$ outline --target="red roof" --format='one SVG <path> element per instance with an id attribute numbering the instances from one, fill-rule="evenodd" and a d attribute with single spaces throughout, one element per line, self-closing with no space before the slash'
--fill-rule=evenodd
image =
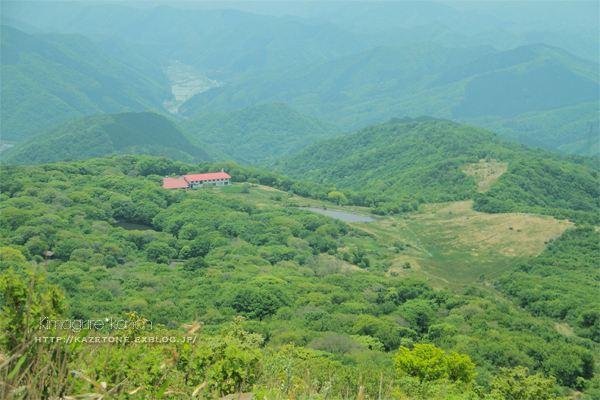
<path id="1" fill-rule="evenodd" d="M 181 176 L 187 180 L 187 181 L 192 182 L 211 180 L 218 179 L 228 179 L 232 178 L 226 173 L 222 172 L 219 172 L 215 173 L 200 174 L 186 175 Z"/>
<path id="2" fill-rule="evenodd" d="M 184 188 L 188 188 L 189 186 L 188 181 L 187 183 L 184 179 L 178 178 L 170 178 L 168 177 L 163 179 L 163 188 L 169 189 Z"/>

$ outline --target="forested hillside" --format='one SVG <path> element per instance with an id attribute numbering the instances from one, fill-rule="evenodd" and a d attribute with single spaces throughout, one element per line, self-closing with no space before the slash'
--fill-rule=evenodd
<path id="1" fill-rule="evenodd" d="M 470 126 L 460 126 L 446 122 L 432 122 L 376 124 L 348 135 L 319 142 L 285 159 L 271 163 L 268 168 L 275 172 L 306 180 L 335 185 L 344 192 L 351 204 L 376 207 L 385 214 L 385 209 L 397 209 L 398 198 L 411 199 L 421 202 L 435 202 L 454 201 L 475 198 L 475 209 L 487 212 L 538 212 L 588 222 L 596 221 L 599 208 L 597 177 L 597 161 L 583 157 L 565 156 L 539 149 L 534 149 L 500 139 L 491 132 Z M 481 160 L 509 163 L 508 171 L 494 181 L 489 192 L 478 194 L 477 176 L 464 172 L 468 165 L 477 164 Z"/>
<path id="2" fill-rule="evenodd" d="M 598 11 L 593 4 L 577 4 L 566 10 L 557 3 L 544 7 L 507 4 L 502 7 L 518 10 L 501 18 L 492 16 L 500 10 L 491 5 L 481 6 L 490 10 L 465 11 L 459 8 L 479 6 L 428 4 L 395 4 L 367 5 L 358 2 L 350 4 L 312 5 L 301 11 L 290 3 L 269 9 L 255 5 L 231 4 L 230 9 L 220 10 L 208 5 L 143 7 L 135 8 L 112 4 L 78 5 L 45 4 L 35 6 L 11 4 L 7 9 L 8 23 L 41 31 L 75 32 L 98 38 L 100 46 L 128 66 L 143 72 L 162 84 L 165 78 L 158 71 L 170 60 L 184 63 L 225 84 L 196 95 L 179 109 L 185 118 L 211 111 L 228 112 L 265 103 L 286 103 L 299 112 L 323 118 L 346 130 L 352 130 L 397 116 L 426 114 L 488 128 L 507 139 L 569 153 L 598 155 L 598 25 L 588 15 Z M 514 18 L 526 18 L 518 23 L 506 22 Z M 591 123 L 595 126 L 591 139 L 588 134 Z M 292 13 L 275 11 L 280 7 Z M 325 14 L 316 18 L 317 9 Z"/>
<path id="3" fill-rule="evenodd" d="M 452 49 L 429 43 L 413 43 L 404 45 L 377 47 L 341 57 L 308 65 L 296 65 L 284 70 L 270 70 L 248 81 L 243 80 L 235 84 L 195 96 L 182 107 L 182 114 L 188 116 L 203 111 L 221 110 L 226 111 L 251 105 L 257 101 L 284 101 L 299 111 L 323 117 L 338 124 L 346 129 L 353 129 L 368 123 L 400 115 L 412 115 L 419 112 L 399 104 L 405 96 L 424 86 L 422 80 L 428 76 L 427 83 L 450 67 L 463 64 L 490 52 L 493 48 L 486 46 Z M 419 114 L 430 114 L 424 111 Z"/>
<path id="4" fill-rule="evenodd" d="M 181 107 L 182 113 L 188 116 L 207 111 L 227 111 L 251 105 L 258 101 L 284 101 L 299 111 L 325 118 L 345 129 L 355 129 L 370 123 L 383 121 L 395 116 L 428 114 L 437 117 L 469 122 L 479 126 L 493 128 L 500 134 L 517 141 L 536 140 L 549 149 L 587 140 L 590 123 L 598 124 L 597 106 L 598 98 L 598 64 L 580 59 L 560 49 L 542 45 L 530 45 L 500 52 L 484 46 L 465 48 L 446 48 L 435 44 L 419 43 L 399 46 L 384 46 L 313 65 L 309 68 L 301 66 L 274 74 L 272 70 L 261 76 L 196 95 Z M 548 124 L 548 115 L 553 115 L 553 124 Z"/>
<path id="5" fill-rule="evenodd" d="M 80 35 L 49 34 L 45 35 L 30 35 L 13 28 L 2 26 L 2 126 L 3 140 L 18 140 L 31 132 L 57 124 L 69 119 L 92 114 L 151 110 L 162 111 L 162 101 L 172 96 L 165 81 L 147 75 L 138 69 L 125 64 L 108 54 L 88 39 Z"/>
<path id="6" fill-rule="evenodd" d="M 451 398 L 497 398 L 503 387 L 525 379 L 526 369 L 539 374 L 527 378 L 525 387 L 538 388 L 549 399 L 554 378 L 558 394 L 570 388 L 596 394 L 595 360 L 596 346 L 592 341 L 558 332 L 552 319 L 532 316 L 475 285 L 456 290 L 432 287 L 425 278 L 400 278 L 386 273 L 385 260 L 393 255 L 386 249 L 364 251 L 369 235 L 361 227 L 291 207 L 260 207 L 244 199 L 228 197 L 226 189 L 170 192 L 160 187 L 161 174 L 216 171 L 221 169 L 246 180 L 254 171 L 227 163 L 195 166 L 147 156 L 120 155 L 109 158 L 2 168 L 2 288 L 28 288 L 29 282 L 18 277 L 33 269 L 28 261 L 35 261 L 49 284 L 55 284 L 65 293 L 64 306 L 59 294 L 39 280 L 34 286 L 54 300 L 43 305 L 48 312 L 71 319 L 121 318 L 122 312 L 135 312 L 154 324 L 152 331 L 124 332 L 101 328 L 93 335 L 182 336 L 178 331 L 202 332 L 192 369 L 187 362 L 196 348 L 186 344 L 96 346 L 94 358 L 86 357 L 87 344 L 74 346 L 68 357 L 71 367 L 84 370 L 87 380 L 77 379 L 72 387 L 80 392 L 103 390 L 89 384 L 104 378 L 115 390 L 136 390 L 149 394 L 161 376 L 170 390 L 191 392 L 204 382 L 224 394 L 252 386 L 252 392 L 283 396 L 295 381 L 297 393 L 361 393 L 375 398 L 382 384 L 420 398 L 438 398 L 443 391 Z M 590 235 L 589 230 L 570 231 L 543 254 L 546 261 L 562 260 L 572 249 L 561 244 Z M 404 362 L 412 358 L 432 361 L 432 357 L 448 357 L 448 369 L 426 372 Z M 110 226 L 115 219 L 148 224 L 147 230 L 127 230 Z M 4 320 L 15 332 L 27 332 L 25 318 Z M 102 368 L 111 350 L 119 354 L 119 363 Z M 14 348 L 24 336 L 18 336 L 3 343 L 4 348 Z M 3 299 L 10 308 L 25 289 Z M 591 313 L 582 309 L 582 328 L 588 327 Z M 123 373 L 129 380 L 122 389 L 115 385 Z M 54 253 L 46 265 L 43 254 L 47 249 Z M 244 333 L 235 315 L 245 316 Z M 252 178 L 269 182 L 268 173 Z M 585 289 L 586 283 L 576 279 L 572 284 Z M 139 367 L 149 369 L 145 374 L 133 373 Z M 157 368 L 160 363 L 169 361 L 170 368 Z M 539 265 L 536 258 L 524 265 Z M 194 324 L 196 318 L 205 326 Z"/>
<path id="7" fill-rule="evenodd" d="M 581 166 L 537 158 L 523 158 L 510 163 L 507 172 L 498 178 L 488 191 L 475 196 L 474 209 L 486 212 L 531 212 L 552 215 L 558 218 L 568 218 L 574 221 L 580 221 L 584 220 L 590 223 L 598 223 L 598 213 L 600 209 L 600 190 L 598 184 L 598 171 Z"/>
<path id="8" fill-rule="evenodd" d="M 227 113 L 221 112 L 213 112 L 199 115 L 182 122 L 180 127 L 190 133 L 193 138 L 209 144 L 227 154 L 231 155 L 233 160 L 247 164 L 259 161 L 266 161 L 290 155 L 308 146 L 318 140 L 340 135 L 342 131 L 334 125 L 324 120 L 298 113 L 288 106 L 283 104 L 266 104 Z"/>
<path id="9" fill-rule="evenodd" d="M 157 156 L 167 156 L 175 160 L 191 162 L 196 161 L 211 161 L 212 157 L 203 149 L 200 140 L 194 146 L 186 136 L 174 123 L 163 116 L 152 112 L 132 113 L 122 113 L 83 117 L 67 121 L 52 127 L 35 132 L 26 137 L 14 147 L 3 152 L 2 163 L 24 165 L 55 161 L 60 161 L 66 158 L 75 159 L 85 159 L 115 154 L 147 154 Z"/>
<path id="10" fill-rule="evenodd" d="M 597 299 L 600 278 L 597 266 L 598 260 L 600 237 L 598 231 L 591 227 L 587 227 L 565 232 L 561 237 L 549 245 L 544 253 L 523 263 L 499 279 L 499 288 L 513 298 L 515 302 L 537 316 L 547 316 L 574 326 L 576 334 L 600 343 L 600 309 Z"/>
<path id="11" fill-rule="evenodd" d="M 388 45 L 415 42 L 433 42 L 448 47 L 465 47 L 488 44 L 499 50 L 507 50 L 524 45 L 541 43 L 566 49 L 573 54 L 589 61 L 598 62 L 600 52 L 596 41 L 591 34 L 591 30 L 587 31 L 591 35 L 584 39 L 586 29 L 581 26 L 578 32 L 564 29 L 554 29 L 548 32 L 537 31 L 532 33 L 516 32 L 503 29 L 489 29 L 483 33 L 464 33 L 449 27 L 451 21 L 443 22 L 438 21 L 406 27 L 397 26 L 384 28 L 377 32 L 369 35 L 370 42 L 382 45 Z"/>

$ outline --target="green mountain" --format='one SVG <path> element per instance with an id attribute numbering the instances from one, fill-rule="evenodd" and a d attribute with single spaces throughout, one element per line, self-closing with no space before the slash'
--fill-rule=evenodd
<path id="1" fill-rule="evenodd" d="M 508 139 L 579 154 L 588 154 L 588 125 L 598 126 L 598 64 L 587 60 L 597 60 L 597 23 L 588 17 L 597 7 L 583 4 L 571 9 L 544 6 L 536 11 L 527 7 L 514 6 L 520 13 L 537 16 L 523 25 L 492 17 L 498 10 L 482 15 L 439 4 L 411 4 L 361 5 L 357 4 L 313 5 L 300 12 L 292 5 L 289 12 L 268 11 L 265 7 L 233 5 L 227 10 L 203 9 L 212 7 L 197 4 L 191 9 L 178 9 L 162 5 L 154 8 L 133 8 L 110 4 L 35 4 L 12 4 L 7 9 L 6 20 L 14 25 L 18 21 L 43 31 L 77 32 L 100 39 L 99 46 L 131 68 L 141 71 L 166 88 L 161 68 L 167 60 L 176 60 L 194 67 L 225 85 L 194 96 L 179 109 L 187 117 L 214 111 L 226 112 L 265 103 L 286 103 L 299 112 L 324 118 L 349 131 L 396 116 L 425 114 L 484 127 Z M 52 107 L 34 107 L 39 115 L 44 110 L 46 121 L 58 114 Z M 238 9 L 255 10 L 270 16 L 252 14 Z M 14 117 L 16 125 L 29 118 Z"/>
<path id="2" fill-rule="evenodd" d="M 484 126 L 504 138 L 520 142 L 532 146 L 537 146 L 572 154 L 600 156 L 599 138 L 600 140 L 598 113 L 600 103 L 596 101 L 583 103 L 577 105 L 546 111 L 532 111 L 510 118 L 487 116 L 466 119 L 471 125 Z M 591 135 L 589 128 L 593 124 Z"/>
<path id="3" fill-rule="evenodd" d="M 550 149 L 587 139 L 587 129 L 578 129 L 592 122 L 598 122 L 598 115 L 592 106 L 598 102 L 598 64 L 580 59 L 562 50 L 543 45 L 530 45 L 507 51 L 497 52 L 488 47 L 462 48 L 447 48 L 433 44 L 421 43 L 396 46 L 386 46 L 316 64 L 310 68 L 300 67 L 277 73 L 269 73 L 245 82 L 223 86 L 194 96 L 180 107 L 181 112 L 188 116 L 207 111 L 228 111 L 261 102 L 285 102 L 301 112 L 322 117 L 335 123 L 344 129 L 354 129 L 399 115 L 427 115 L 466 122 L 493 129 L 506 138 L 518 139 L 527 132 L 529 137 Z M 555 116 L 552 124 L 547 123 L 544 118 L 549 112 Z M 568 112 L 577 107 L 576 116 Z M 531 120 L 531 131 L 527 126 L 526 120 Z"/>
<path id="4" fill-rule="evenodd" d="M 28 165 L 62 160 L 66 158 L 75 159 L 86 159 L 114 154 L 145 154 L 157 156 L 166 156 L 172 159 L 187 162 L 212 161 L 212 157 L 202 148 L 191 143 L 186 136 L 174 123 L 163 116 L 152 112 L 126 113 L 108 114 L 77 118 L 36 132 L 28 136 L 11 148 L 3 152 L 2 163 Z"/>
<path id="5" fill-rule="evenodd" d="M 137 42 L 170 42 L 174 44 L 215 33 L 219 28 L 241 25 L 255 17 L 248 13 L 260 14 L 263 24 L 257 28 L 264 39 L 269 32 L 264 25 L 282 15 L 290 25 L 299 20 L 305 25 L 316 25 L 327 22 L 349 30 L 358 38 L 368 42 L 370 46 L 423 42 L 433 42 L 452 47 L 488 44 L 500 50 L 506 50 L 527 44 L 542 43 L 563 48 L 583 58 L 598 62 L 598 6 L 593 2 L 577 2 L 569 4 L 562 2 L 535 4 L 516 2 L 501 5 L 489 4 L 454 5 L 429 2 L 388 2 L 375 5 L 371 2 L 322 2 L 311 4 L 289 2 L 281 3 L 239 2 L 219 2 L 221 8 L 227 8 L 225 18 L 220 17 L 221 10 L 214 10 L 216 2 L 177 3 L 175 7 L 187 10 L 176 10 L 163 7 L 153 16 L 152 10 L 113 4 L 66 3 L 54 2 L 12 5 L 3 10 L 3 21 L 52 30 L 93 34 L 130 36 Z M 243 35 L 233 39 L 245 40 Z M 248 37 L 255 32 L 246 31 Z M 287 28 L 283 26 L 276 34 Z M 143 29 L 150 24 L 151 29 Z"/>
<path id="6" fill-rule="evenodd" d="M 163 111 L 162 100 L 171 97 L 169 86 L 159 81 L 111 56 L 85 37 L 78 35 L 52 34 L 33 36 L 3 25 L 1 46 L 2 56 L 2 113 L 1 117 L 3 140 L 18 140 L 33 131 L 60 123 L 69 119 L 92 114 L 150 110 Z"/>
<path id="7" fill-rule="evenodd" d="M 410 202 L 413 198 L 422 203 L 475 199 L 474 209 L 493 213 L 524 211 L 548 214 L 580 221 L 597 221 L 600 208 L 600 193 L 597 182 L 598 159 L 556 154 L 546 150 L 532 148 L 501 139 L 485 129 L 439 121 L 377 124 L 341 137 L 321 141 L 287 158 L 272 162 L 268 168 L 274 172 L 318 183 L 334 185 L 345 193 L 351 204 L 379 207 L 384 214 L 399 207 L 397 202 Z M 491 188 L 483 194 L 479 182 L 489 178 Z"/>
<path id="8" fill-rule="evenodd" d="M 437 21 L 426 24 L 407 27 L 403 26 L 397 26 L 368 33 L 366 36 L 372 45 L 389 45 L 422 42 L 430 42 L 449 47 L 465 47 L 483 45 L 490 45 L 499 50 L 510 50 L 521 46 L 542 43 L 567 50 L 574 55 L 590 61 L 598 62 L 599 56 L 598 39 L 591 29 L 586 29 L 582 27 L 567 29 L 563 26 L 544 30 L 535 29 L 530 31 L 516 31 L 497 28 L 489 28 L 476 33 L 463 33 L 451 28 L 441 22 Z"/>
<path id="9" fill-rule="evenodd" d="M 112 37 L 95 42 L 97 46 L 129 67 L 140 71 L 153 79 L 157 82 L 165 87 L 169 87 L 169 82 L 164 70 L 169 64 L 169 59 L 157 52 L 149 46 L 139 43 L 131 43 L 115 37 Z"/>
<path id="10" fill-rule="evenodd" d="M 260 162 L 291 155 L 319 140 L 343 134 L 341 130 L 333 124 L 319 118 L 300 114 L 285 104 L 264 104 L 231 112 L 216 112 L 204 113 L 184 121 L 179 125 L 194 138 L 210 145 L 223 152 L 232 155 L 235 161 L 246 163 Z"/>
<path id="11" fill-rule="evenodd" d="M 243 12 L 231 9 L 219 10 L 188 10 L 161 5 L 153 8 L 131 8 L 114 4 L 78 5 L 42 4 L 37 7 L 22 5 L 10 7 L 15 18 L 53 31 L 70 32 L 103 37 L 118 37 L 132 43 L 148 45 L 165 57 L 185 63 L 204 71 L 212 71 L 212 78 L 221 79 L 263 68 L 269 68 L 311 63 L 364 50 L 369 47 L 361 37 L 335 24 L 314 20 L 309 21 L 286 17 L 271 17 Z"/>
<path id="12" fill-rule="evenodd" d="M 225 86 L 194 96 L 180 107 L 181 114 L 188 116 L 204 111 L 222 110 L 227 111 L 248 106 L 260 101 L 285 102 L 301 112 L 321 116 L 348 129 L 406 114 L 402 109 L 397 109 L 394 104 L 407 94 L 420 90 L 422 79 L 427 76 L 438 76 L 447 69 L 475 59 L 493 50 L 489 47 L 450 49 L 435 44 L 421 43 L 396 46 L 383 46 L 331 60 L 317 63 L 309 67 L 302 65 L 286 70 L 270 71 L 251 80 Z"/>
<path id="13" fill-rule="evenodd" d="M 307 65 L 364 50 L 368 47 L 362 38 L 345 29 L 330 23 L 308 23 L 287 18 L 274 18 L 243 13 L 232 10 L 220 10 L 183 12 L 165 6 L 155 9 L 143 22 L 151 20 L 144 32 L 135 32 L 148 41 L 146 32 L 156 26 L 152 43 L 157 43 L 155 47 L 172 58 L 184 61 L 200 69 L 212 71 L 217 79 L 268 70 L 287 68 L 297 65 Z M 178 35 L 182 29 L 189 31 L 195 30 L 195 35 L 183 41 Z M 178 25 L 178 31 L 174 31 L 169 27 L 169 23 Z M 156 14 L 169 21 L 166 25 L 164 20 L 157 21 Z"/>

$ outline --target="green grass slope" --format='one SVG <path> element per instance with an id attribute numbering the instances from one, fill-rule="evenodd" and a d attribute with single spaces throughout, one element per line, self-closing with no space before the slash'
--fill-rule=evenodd
<path id="1" fill-rule="evenodd" d="M 12 28 L 2 26 L 2 56 L 2 131 L 4 140 L 18 140 L 33 131 L 51 126 L 69 119 L 86 115 L 127 111 L 163 110 L 162 101 L 171 96 L 169 87 L 163 82 L 159 83 L 144 73 L 122 63 L 82 36 L 55 34 L 33 36 Z"/>
<path id="2" fill-rule="evenodd" d="M 217 149 L 233 156 L 234 160 L 243 163 L 250 163 L 260 161 L 266 161 L 290 155 L 310 145 L 318 140 L 324 139 L 342 134 L 341 130 L 333 124 L 319 118 L 300 114 L 285 104 L 264 104 L 227 113 L 221 112 L 205 113 L 184 121 L 179 125 L 194 138 L 211 145 Z"/>
<path id="3" fill-rule="evenodd" d="M 211 161 L 212 157 L 202 148 L 192 144 L 185 135 L 174 123 L 163 116 L 152 112 L 144 112 L 138 113 L 127 112 L 123 113 L 89 116 L 70 120 L 58 125 L 38 131 L 28 136 L 12 148 L 3 153 L 2 162 L 6 164 L 35 164 L 62 160 L 66 158 L 77 159 L 86 159 L 114 154 L 147 154 L 157 156 L 165 156 L 182 161 Z"/>

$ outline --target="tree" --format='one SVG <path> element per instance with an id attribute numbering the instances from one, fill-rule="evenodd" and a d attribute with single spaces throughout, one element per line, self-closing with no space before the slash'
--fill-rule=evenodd
<path id="1" fill-rule="evenodd" d="M 420 333 L 423 334 L 427 333 L 430 325 L 434 323 L 436 317 L 436 313 L 432 307 L 432 303 L 428 301 L 419 299 L 412 300 L 409 300 L 401 306 L 400 311 L 401 316 L 410 323 L 411 328 Z"/>
<path id="2" fill-rule="evenodd" d="M 416 340 L 417 334 L 413 330 L 398 326 L 397 324 L 388 319 L 382 319 L 369 315 L 362 315 L 355 323 L 350 333 L 366 336 L 370 336 L 380 341 L 384 346 L 386 351 L 391 351 L 401 345 L 403 337 Z"/>
<path id="3" fill-rule="evenodd" d="M 184 259 L 186 260 L 190 258 L 192 254 L 192 252 L 190 246 L 186 245 L 184 245 L 179 252 L 179 259 Z"/>
<path id="4" fill-rule="evenodd" d="M 152 219 L 162 210 L 158 205 L 151 201 L 147 200 L 143 200 L 136 204 L 134 215 L 134 219 L 138 222 L 144 224 L 150 225 L 152 223 Z"/>
<path id="5" fill-rule="evenodd" d="M 146 248 L 147 256 L 148 256 L 148 260 L 152 261 L 156 260 L 160 257 L 163 256 L 167 258 L 170 258 L 173 252 L 173 250 L 168 244 L 156 241 L 149 244 Z"/>
<path id="6" fill-rule="evenodd" d="M 459 330 L 455 326 L 444 323 L 443 324 L 433 325 L 429 326 L 428 335 L 429 340 L 443 339 L 449 337 L 455 336 L 455 335 L 459 334 Z"/>
<path id="7" fill-rule="evenodd" d="M 117 266 L 118 264 L 116 258 L 109 254 L 103 257 L 101 263 L 108 268 L 113 268 Z"/>
<path id="8" fill-rule="evenodd" d="M 204 259 L 203 257 L 195 257 L 188 259 L 183 265 L 183 269 L 186 271 L 194 271 L 208 267 L 208 265 Z M 185 245 L 184 248 L 186 247 Z"/>
<path id="9" fill-rule="evenodd" d="M 10 247 L 1 247 L 0 250 L 0 261 L 26 262 L 26 259 L 20 251 L 12 248 Z"/>
<path id="10" fill-rule="evenodd" d="M 24 338 L 46 318 L 50 320 L 58 318 L 64 311 L 66 306 L 64 293 L 55 286 L 46 285 L 43 275 L 33 276 L 33 272 L 28 272 L 27 278 L 20 277 L 10 268 L 5 275 L 0 276 L 0 302 L 3 306 L 2 311 L 3 316 L 1 329 L 5 333 L 0 338 L 0 343 L 5 351 L 9 351 L 21 344 Z"/>
<path id="11" fill-rule="evenodd" d="M 249 288 L 243 288 L 235 294 L 230 303 L 232 308 L 237 312 L 245 315 L 253 319 L 258 319 L 262 320 L 266 316 L 275 314 L 282 305 L 280 300 L 275 295 L 269 291 L 261 289 Z"/>
<path id="12" fill-rule="evenodd" d="M 556 380 L 554 377 L 544 378 L 542 374 L 532 375 L 528 376 L 529 372 L 528 368 L 520 366 L 512 368 L 500 368 L 498 373 L 492 380 L 490 384 L 492 399 L 519 400 L 547 400 L 555 398 L 552 388 Z"/>
<path id="13" fill-rule="evenodd" d="M 342 193 L 338 191 L 333 191 L 328 194 L 328 197 L 334 201 L 339 205 L 346 204 L 348 201 L 345 195 Z"/>
<path id="14" fill-rule="evenodd" d="M 63 240 L 56 248 L 55 251 L 56 256 L 60 259 L 67 262 L 70 258 L 72 252 L 76 249 L 90 247 L 86 243 L 81 240 L 81 238 L 71 238 Z"/>
<path id="15" fill-rule="evenodd" d="M 454 352 L 447 353 L 433 345 L 429 344 L 414 344 L 412 351 L 402 345 L 394 358 L 394 365 L 398 374 L 405 375 L 409 375 L 418 378 L 421 382 L 447 378 L 453 381 L 471 382 L 477 374 L 473 372 L 475 366 L 467 355 L 461 354 Z"/>

